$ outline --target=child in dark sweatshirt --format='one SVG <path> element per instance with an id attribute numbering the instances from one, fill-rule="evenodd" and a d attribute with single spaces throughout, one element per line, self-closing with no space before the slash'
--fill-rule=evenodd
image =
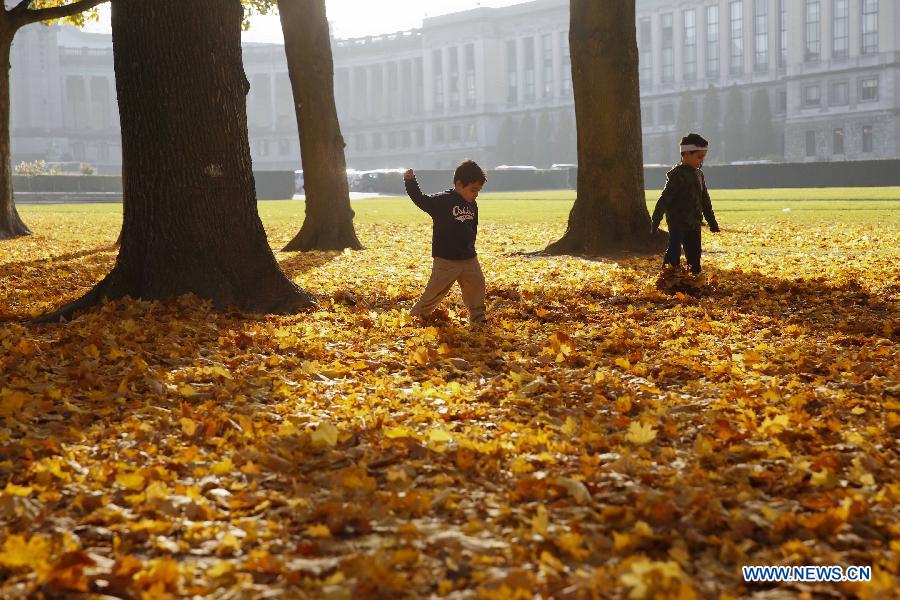
<path id="1" fill-rule="evenodd" d="M 708 152 L 708 141 L 698 134 L 692 133 L 682 138 L 680 147 L 682 159 L 681 163 L 668 172 L 666 185 L 656 205 L 652 218 L 652 233 L 656 232 L 664 214 L 669 228 L 669 243 L 663 261 L 663 266 L 679 267 L 682 245 L 685 256 L 693 274 L 701 273 L 701 226 L 704 216 L 712 233 L 720 230 L 713 212 L 709 195 L 701 168 Z"/>
<path id="2" fill-rule="evenodd" d="M 459 283 L 463 299 L 469 311 L 469 317 L 471 324 L 485 322 L 485 278 L 480 266 L 475 249 L 478 223 L 478 208 L 476 199 L 486 181 L 486 174 L 476 162 L 468 160 L 458 166 L 454 175 L 454 187 L 438 194 L 423 195 L 412 169 L 405 172 L 404 177 L 407 193 L 416 205 L 431 216 L 433 221 L 432 253 L 433 265 L 429 280 L 421 297 L 411 310 L 412 315 L 423 317 L 429 315 L 449 292 L 455 282 Z"/>

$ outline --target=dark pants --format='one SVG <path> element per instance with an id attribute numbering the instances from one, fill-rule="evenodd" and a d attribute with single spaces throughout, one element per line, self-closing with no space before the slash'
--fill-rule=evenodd
<path id="1" fill-rule="evenodd" d="M 663 265 L 669 264 L 675 267 L 679 267 L 682 245 L 684 248 L 684 252 L 686 260 L 691 267 L 691 271 L 696 274 L 701 272 L 700 260 L 701 254 L 701 231 L 700 227 L 694 228 L 669 227 L 669 240 L 668 247 L 664 256 Z"/>

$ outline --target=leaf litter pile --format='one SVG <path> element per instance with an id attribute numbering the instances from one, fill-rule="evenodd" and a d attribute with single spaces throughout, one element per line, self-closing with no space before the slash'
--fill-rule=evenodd
<path id="1" fill-rule="evenodd" d="M 0 595 L 62 597 L 84 593 L 117 597 L 502 598 L 662 598 L 842 596 L 890 598 L 900 586 L 900 483 L 897 327 L 899 254 L 891 229 L 869 225 L 755 225 L 705 238 L 704 279 L 683 282 L 680 273 L 659 278 L 659 257 L 601 260 L 524 256 L 562 232 L 559 224 L 482 226 L 479 247 L 488 282 L 490 324 L 470 331 L 456 290 L 430 323 L 408 316 L 430 268 L 427 228 L 417 225 L 358 225 L 366 252 L 278 254 L 283 270 L 321 301 L 313 313 L 263 318 L 218 311 L 190 296 L 162 304 L 120 300 L 59 325 L 32 325 L 25 320 L 77 297 L 103 276 L 114 262 L 115 225 L 34 219 L 35 230 L 53 233 L 3 243 L 0 268 Z M 746 584 L 741 565 L 812 565 L 872 566 L 871 583 Z M 268 227 L 275 248 L 295 233 L 291 223 Z"/>

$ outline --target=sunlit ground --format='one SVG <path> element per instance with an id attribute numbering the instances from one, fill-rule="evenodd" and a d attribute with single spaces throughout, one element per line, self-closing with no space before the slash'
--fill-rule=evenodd
<path id="1" fill-rule="evenodd" d="M 36 235 L 0 244 L 0 362 L 0 544 L 0 596 L 20 597 L 85 592 L 123 596 L 175 594 L 222 597 L 472 597 L 740 597 L 775 588 L 790 598 L 806 594 L 889 598 L 898 587 L 900 394 L 897 349 L 900 189 L 731 191 L 712 196 L 722 234 L 704 233 L 704 282 L 688 294 L 657 290 L 659 256 L 596 260 L 526 256 L 563 234 L 572 192 L 482 195 L 478 248 L 488 281 L 490 325 L 470 332 L 457 290 L 444 305 L 449 311 L 429 327 L 407 315 L 429 272 L 430 227 L 426 216 L 404 199 L 365 199 L 353 203 L 364 252 L 276 254 L 288 276 L 320 299 L 321 309 L 287 318 L 216 314 L 190 298 L 163 304 L 119 301 L 60 325 L 35 326 L 23 321 L 79 296 L 112 267 L 121 213 L 119 205 L 23 206 L 19 210 Z M 746 584 L 741 565 L 871 565 L 871 583 Z M 279 250 L 300 228 L 302 201 L 259 203 L 273 249 Z"/>

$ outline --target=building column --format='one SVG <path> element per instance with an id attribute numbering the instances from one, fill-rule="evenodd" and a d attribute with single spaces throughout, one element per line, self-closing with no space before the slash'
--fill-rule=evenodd
<path id="1" fill-rule="evenodd" d="M 553 31 L 551 41 L 553 48 L 552 54 L 553 58 L 554 88 L 551 96 L 557 101 L 562 95 L 563 75 L 562 66 L 561 37 L 568 34 L 567 32 Z"/>
<path id="2" fill-rule="evenodd" d="M 860 57 L 862 38 L 861 34 L 862 20 L 862 7 L 861 0 L 849 0 L 849 57 Z M 879 10 L 884 11 L 883 5 L 887 3 L 879 3 Z M 851 94 L 851 99 L 854 95 L 855 94 Z M 878 34 L 881 35 L 881 30 Z"/>
<path id="3" fill-rule="evenodd" d="M 516 39 L 516 52 L 517 84 L 517 104 L 521 106 L 525 103 L 525 63 L 524 38 L 520 37 Z"/>
<path id="4" fill-rule="evenodd" d="M 788 2 L 786 14 L 787 21 L 788 35 L 787 61 L 789 69 L 793 66 L 799 65 L 803 63 L 805 59 L 805 7 L 803 2 L 796 1 L 794 2 Z M 855 2 L 858 7 L 858 0 L 851 0 L 851 16 L 853 13 L 852 6 Z M 852 16 L 851 18 L 851 32 L 852 30 Z"/>
<path id="5" fill-rule="evenodd" d="M 449 110 L 451 101 L 450 84 L 451 79 L 449 65 L 449 58 L 452 48 L 448 47 L 442 47 L 441 52 L 442 76 L 444 96 L 443 101 L 444 111 L 445 115 Z"/>
<path id="6" fill-rule="evenodd" d="M 755 49 L 754 31 L 755 15 L 755 6 L 753 0 L 743 0 L 743 27 L 744 51 L 744 61 L 743 74 L 754 74 Z"/>
<path id="7" fill-rule="evenodd" d="M 820 60 L 824 62 L 832 59 L 833 53 L 834 23 L 833 2 L 831 1 L 820 2 L 820 26 L 821 30 L 820 35 L 821 42 L 820 53 Z"/>
<path id="8" fill-rule="evenodd" d="M 434 76 L 433 65 L 434 61 L 433 54 L 433 49 L 426 49 L 423 55 L 422 72 L 423 102 L 423 109 L 427 114 L 431 114 L 435 111 L 434 104 Z"/>
<path id="9" fill-rule="evenodd" d="M 270 97 L 269 129 L 276 130 L 277 128 L 277 96 L 276 75 L 273 70 L 267 74 L 269 82 L 270 92 Z"/>
<path id="10" fill-rule="evenodd" d="M 695 26 L 696 58 L 696 65 L 697 80 L 700 89 L 705 87 L 704 81 L 706 80 L 706 61 L 707 49 L 706 45 L 707 37 L 707 26 L 706 5 L 701 5 L 696 8 Z"/>
<path id="11" fill-rule="evenodd" d="M 542 34 L 538 33 L 532 36 L 534 40 L 533 47 L 534 74 L 535 92 L 535 103 L 540 105 L 543 101 L 543 73 Z"/>
<path id="12" fill-rule="evenodd" d="M 466 81 L 467 67 L 465 59 L 466 55 L 466 44 L 461 44 L 456 46 L 458 71 L 457 76 L 457 83 L 459 90 L 459 102 L 460 108 L 464 113 L 466 106 L 467 88 Z"/>
<path id="13" fill-rule="evenodd" d="M 780 11 L 779 0 L 768 0 L 768 27 L 769 71 L 774 74 L 777 73 L 778 65 L 778 59 L 780 52 Z"/>
<path id="14" fill-rule="evenodd" d="M 673 9 L 673 44 L 674 82 L 677 87 L 685 88 L 684 75 L 684 11 L 677 7 Z"/>
<path id="15" fill-rule="evenodd" d="M 391 106 L 390 73 L 391 62 L 381 63 L 382 97 L 381 117 L 388 118 L 392 115 Z"/>
<path id="16" fill-rule="evenodd" d="M 476 107 L 483 107 L 487 102 L 487 81 L 485 75 L 486 71 L 485 66 L 486 55 L 485 50 L 485 40 L 478 40 L 475 44 L 475 71 L 476 93 Z M 503 71 L 501 80 L 505 83 L 505 73 Z"/>
<path id="17" fill-rule="evenodd" d="M 90 78 L 88 75 L 81 78 L 84 92 L 84 122 L 86 126 L 85 129 L 93 129 L 93 115 L 91 95 Z"/>
<path id="18" fill-rule="evenodd" d="M 356 88 L 355 90 L 356 69 L 353 65 L 347 68 L 348 76 L 348 83 L 347 90 L 348 96 L 346 106 L 346 117 L 347 121 L 353 121 L 356 117 Z"/>
<path id="19" fill-rule="evenodd" d="M 365 72 L 365 86 L 364 99 L 366 103 L 365 116 L 366 119 L 372 119 L 375 114 L 374 105 L 374 89 L 373 85 L 374 77 L 373 71 L 374 67 L 373 65 L 367 65 L 363 67 Z"/>
<path id="20" fill-rule="evenodd" d="M 654 87 L 661 86 L 662 76 L 661 60 L 662 54 L 661 50 L 662 32 L 660 14 L 656 12 L 651 15 L 651 62 L 652 82 Z"/>

